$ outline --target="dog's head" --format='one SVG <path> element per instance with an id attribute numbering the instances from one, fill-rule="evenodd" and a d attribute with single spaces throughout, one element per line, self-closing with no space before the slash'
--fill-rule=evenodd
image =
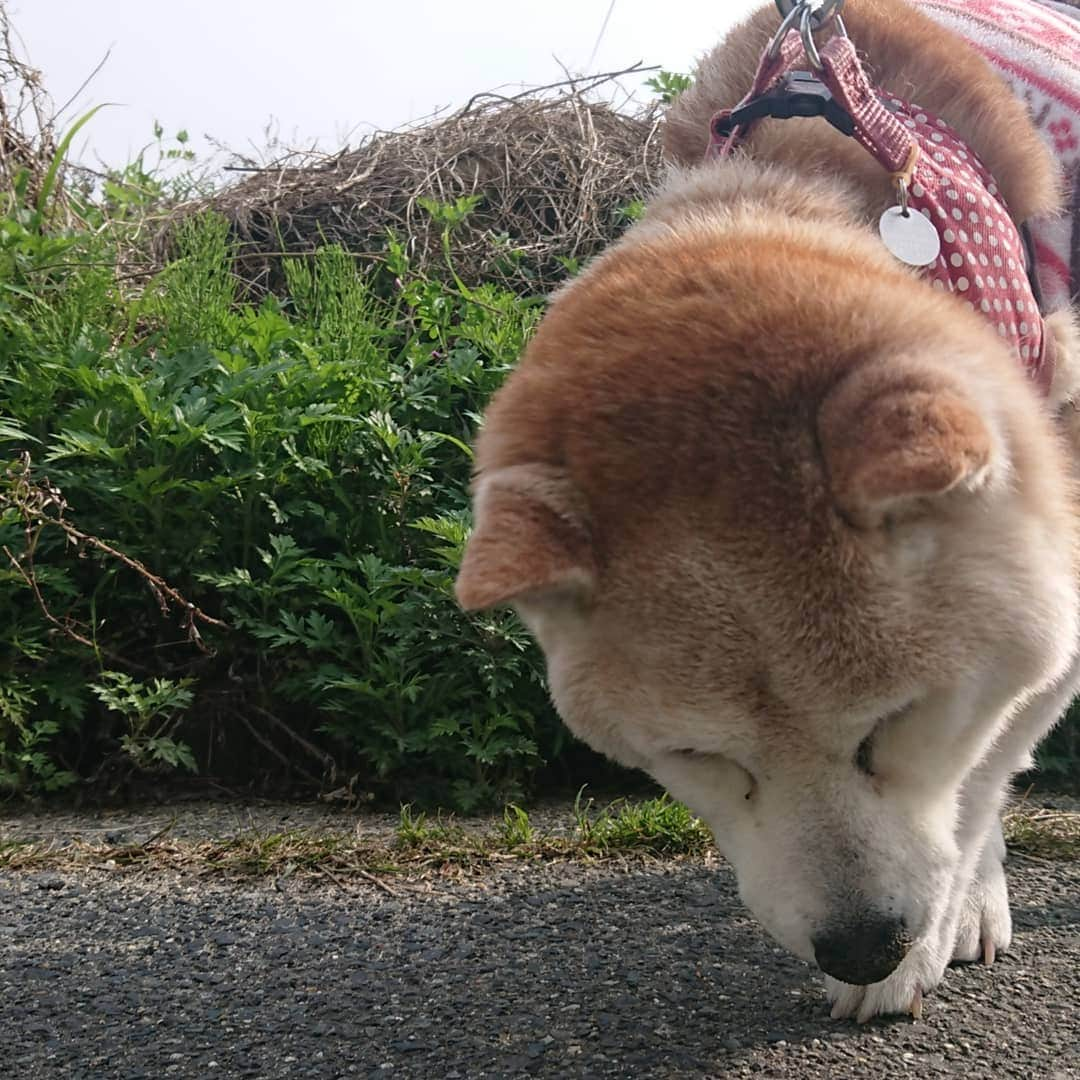
<path id="1" fill-rule="evenodd" d="M 754 215 L 649 226 L 610 252 L 555 300 L 518 369 L 492 403 L 478 442 L 474 529 L 456 587 L 466 609 L 514 603 L 544 649 L 554 701 L 569 727 L 591 745 L 654 776 L 706 820 L 736 870 L 745 902 L 782 943 L 848 982 L 877 982 L 926 928 L 935 896 L 945 894 L 957 858 L 953 838 L 959 790 L 1019 701 L 1059 675 L 1070 656 L 1077 622 L 1072 525 L 1063 450 L 1023 374 L 981 319 L 900 269 L 859 233 Z"/>

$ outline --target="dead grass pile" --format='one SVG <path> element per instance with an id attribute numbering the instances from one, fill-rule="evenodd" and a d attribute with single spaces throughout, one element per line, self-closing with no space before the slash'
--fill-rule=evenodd
<path id="1" fill-rule="evenodd" d="M 5 6 L 0 3 L 0 191 L 7 193 L 19 192 L 21 205 L 35 205 L 44 192 L 57 149 L 54 107 L 43 86 L 40 72 L 28 64 L 14 44 L 15 35 Z M 51 182 L 51 192 L 59 197 L 61 189 L 55 176 Z"/>
<path id="2" fill-rule="evenodd" d="M 1006 814 L 1004 820 L 1004 833 L 1006 841 L 1012 850 L 1031 856 L 1047 858 L 1080 859 L 1080 813 L 1043 808 L 1033 808 L 1020 806 Z"/>
<path id="3" fill-rule="evenodd" d="M 469 284 L 492 281 L 526 294 L 543 293 L 610 242 L 633 215 L 626 210 L 647 195 L 660 175 L 659 107 L 622 108 L 599 99 L 598 90 L 622 76 L 648 69 L 637 67 L 513 95 L 479 94 L 456 113 L 397 131 L 377 133 L 355 148 L 332 155 L 291 154 L 268 166 L 242 166 L 251 176 L 209 198 L 180 207 L 172 219 L 208 208 L 228 218 L 238 249 L 238 274 L 257 293 L 281 286 L 280 256 L 311 251 L 325 244 L 339 244 L 361 260 L 380 261 L 389 231 L 407 244 L 413 268 L 437 277 L 447 275 L 442 222 L 434 219 L 425 201 L 447 204 L 473 197 L 477 204 L 453 230 L 451 252 L 454 271 Z M 168 227 L 159 241 L 159 257 L 168 252 Z"/>

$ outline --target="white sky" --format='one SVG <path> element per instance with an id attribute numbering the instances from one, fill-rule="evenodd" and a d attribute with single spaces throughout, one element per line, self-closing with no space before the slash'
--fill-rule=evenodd
<path id="1" fill-rule="evenodd" d="M 573 72 L 617 70 L 638 61 L 687 72 L 696 56 L 717 42 L 724 29 L 764 0 L 617 0 L 593 63 L 588 63 L 611 0 L 283 0 L 8 0 L 12 21 L 57 106 L 67 101 L 110 49 L 106 65 L 63 114 L 66 125 L 98 102 L 119 103 L 98 113 L 75 143 L 79 158 L 119 165 L 151 139 L 154 119 L 160 120 L 169 135 L 187 127 L 196 151 L 207 152 L 206 133 L 242 152 L 265 145 L 264 130 L 273 119 L 284 142 L 336 150 L 373 126 L 390 127 L 466 101 L 475 92 L 503 86 L 537 85 L 562 78 L 559 61 Z"/>

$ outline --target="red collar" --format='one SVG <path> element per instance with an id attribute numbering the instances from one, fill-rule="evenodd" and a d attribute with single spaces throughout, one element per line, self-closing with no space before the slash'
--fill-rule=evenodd
<path id="1" fill-rule="evenodd" d="M 935 227 L 941 243 L 940 256 L 922 272 L 935 288 L 951 293 L 973 310 L 981 312 L 1011 349 L 1044 394 L 1049 392 L 1054 370 L 1053 341 L 1046 329 L 1029 278 L 1023 239 L 993 178 L 979 158 L 943 120 L 921 108 L 879 91 L 870 84 L 849 38 L 837 34 L 820 52 L 820 79 L 834 99 L 830 106 L 851 119 L 849 132 L 881 163 L 893 179 L 906 183 L 909 208 L 926 216 Z M 732 127 L 731 115 L 769 93 L 796 64 L 807 62 L 804 51 L 791 35 L 772 54 L 764 53 L 751 91 L 735 110 L 725 110 L 713 118 L 709 157 L 726 157 L 745 136 L 750 124 Z"/>

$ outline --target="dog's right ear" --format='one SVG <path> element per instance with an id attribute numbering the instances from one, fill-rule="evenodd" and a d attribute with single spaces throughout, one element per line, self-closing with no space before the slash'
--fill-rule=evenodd
<path id="1" fill-rule="evenodd" d="M 563 472 L 545 465 L 518 465 L 483 475 L 476 483 L 474 493 L 474 531 L 469 539 L 456 582 L 456 597 L 465 610 L 478 610 L 549 592 L 585 596 L 591 591 L 595 576 L 595 565 L 584 501 Z"/>
<path id="2" fill-rule="evenodd" d="M 984 418 L 953 384 L 944 382 L 935 372 L 899 365 L 866 365 L 839 384 L 824 402 L 819 419 L 819 435 L 833 493 L 840 510 L 857 525 L 873 528 L 889 516 L 927 513 L 940 500 L 976 491 L 985 483 L 992 466 L 994 439 Z"/>

